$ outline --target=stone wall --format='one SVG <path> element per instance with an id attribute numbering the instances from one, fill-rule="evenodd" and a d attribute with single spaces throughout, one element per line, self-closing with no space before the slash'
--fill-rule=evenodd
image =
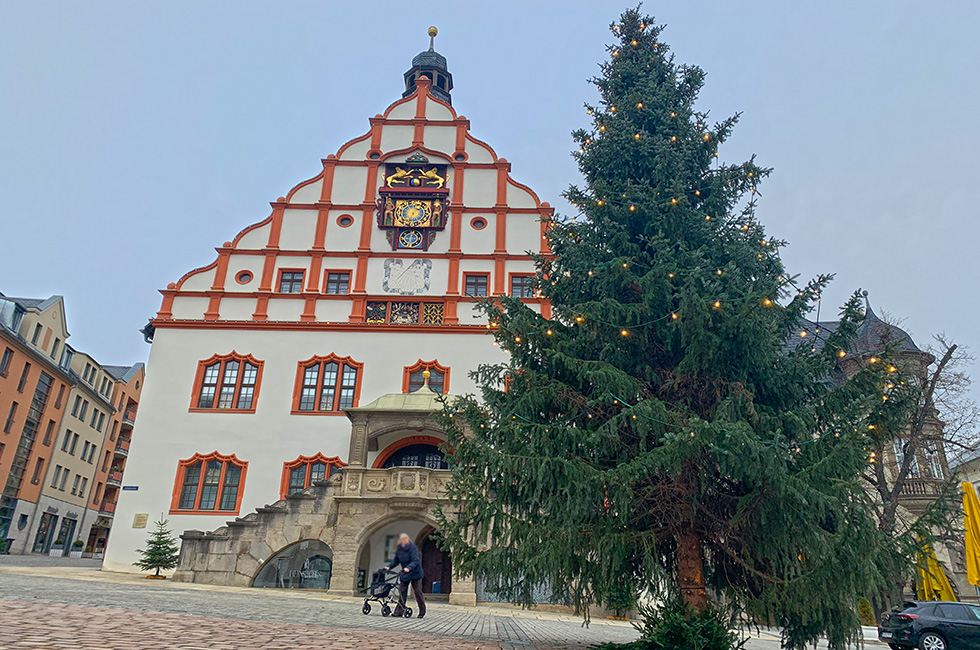
<path id="1" fill-rule="evenodd" d="M 332 573 L 329 593 L 348 596 L 357 594 L 357 576 L 359 567 L 358 563 L 362 548 L 372 533 L 389 523 L 401 520 L 420 521 L 436 527 L 435 511 L 438 504 L 443 503 L 448 472 L 421 468 L 381 470 L 346 468 L 326 481 L 318 482 L 309 488 L 233 521 L 212 532 L 190 530 L 183 532 L 179 564 L 172 580 L 233 586 L 250 586 L 266 562 L 286 547 L 304 540 L 318 540 L 330 547 L 332 554 Z M 456 577 L 450 595 L 450 603 L 470 605 L 477 603 L 475 582 L 469 577 Z"/>

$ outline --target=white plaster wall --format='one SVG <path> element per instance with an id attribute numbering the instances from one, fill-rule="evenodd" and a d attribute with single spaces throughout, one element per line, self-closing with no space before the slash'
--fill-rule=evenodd
<path id="1" fill-rule="evenodd" d="M 492 253 L 495 247 L 495 241 L 496 215 L 491 211 L 479 214 L 471 213 L 464 213 L 462 220 L 462 229 L 460 243 L 462 250 L 472 254 L 487 254 Z M 470 225 L 472 220 L 477 217 L 484 219 L 488 225 L 481 230 L 476 230 Z"/>
<path id="2" fill-rule="evenodd" d="M 491 150 L 488 146 L 467 139 L 464 147 L 468 157 L 467 163 L 491 163 L 495 162 L 495 158 Z"/>
<path id="3" fill-rule="evenodd" d="M 334 171 L 333 185 L 330 199 L 332 203 L 340 205 L 358 205 L 362 203 L 365 196 L 364 192 L 367 181 L 367 167 L 351 167 L 338 165 Z"/>
<path id="4" fill-rule="evenodd" d="M 301 187 L 290 197 L 289 203 L 304 204 L 311 204 L 316 202 L 320 199 L 322 188 L 322 179 L 316 179 Z"/>
<path id="5" fill-rule="evenodd" d="M 219 320 L 225 320 L 250 321 L 256 308 L 256 300 L 253 298 L 222 298 L 219 309 Z"/>
<path id="6" fill-rule="evenodd" d="M 208 298 L 182 296 L 178 294 L 173 301 L 172 314 L 174 319 L 203 319 L 203 315 L 207 308 L 208 302 Z"/>
<path id="7" fill-rule="evenodd" d="M 326 250 L 337 251 L 354 251 L 358 247 L 362 223 L 365 217 L 362 210 L 353 211 L 337 210 L 330 210 L 326 228 L 324 246 Z M 342 215 L 349 215 L 354 221 L 349 227 L 341 227 L 336 220 Z M 312 247 L 312 238 L 306 247 Z M 336 263 L 333 261 L 328 261 L 331 265 Z M 369 214 L 368 219 L 374 219 Z M 325 259 L 324 264 L 329 263 Z"/>
<path id="8" fill-rule="evenodd" d="M 351 422 L 344 416 L 290 415 L 297 362 L 332 352 L 364 363 L 359 405 L 365 405 L 385 393 L 401 393 L 403 369 L 419 359 L 437 359 L 452 369 L 452 389 L 455 394 L 475 391 L 467 371 L 482 362 L 503 360 L 504 356 L 487 335 L 428 333 L 327 332 L 240 330 L 193 330 L 157 328 L 126 471 L 126 484 L 139 486 L 139 490 L 121 492 L 104 567 L 109 570 L 134 571 L 135 549 L 143 546 L 147 530 L 131 528 L 135 513 L 148 513 L 151 521 L 163 515 L 178 533 L 188 529 L 213 530 L 234 517 L 230 515 L 168 515 L 178 461 L 199 453 L 235 454 L 249 463 L 240 516 L 278 499 L 283 462 L 318 452 L 347 459 Z M 255 414 L 215 413 L 189 413 L 198 362 L 216 353 L 225 354 L 233 349 L 265 361 Z"/>
<path id="9" fill-rule="evenodd" d="M 384 291 L 384 267 L 386 260 L 391 258 L 373 258 L 368 260 L 367 280 L 365 286 L 366 291 L 370 294 L 391 296 L 392 300 L 401 298 L 410 299 L 414 297 L 439 296 L 445 295 L 448 289 L 448 274 L 449 262 L 445 259 L 426 257 L 425 251 L 418 251 L 418 257 L 397 257 L 403 262 L 403 268 L 407 268 L 417 259 L 428 259 L 432 264 L 429 276 L 429 289 L 420 294 L 405 295 Z M 397 275 L 398 271 L 394 270 L 391 272 Z"/>
<path id="10" fill-rule="evenodd" d="M 298 298 L 277 298 L 275 293 L 268 302 L 267 316 L 269 321 L 299 321 L 305 306 L 305 300 Z"/>
<path id="11" fill-rule="evenodd" d="M 452 111 L 447 107 L 429 98 L 425 107 L 425 115 L 428 120 L 450 121 L 455 120 Z"/>
<path id="12" fill-rule="evenodd" d="M 315 309 L 316 318 L 318 322 L 348 322 L 352 307 L 352 302 L 349 300 L 334 300 L 318 300 Z"/>
<path id="13" fill-rule="evenodd" d="M 279 255 L 275 261 L 273 279 L 273 291 L 278 290 L 279 272 L 281 269 L 292 270 L 303 270 L 308 273 L 310 266 L 310 258 L 305 256 Z M 306 281 L 309 277 L 304 277 L 304 288 Z"/>
<path id="14" fill-rule="evenodd" d="M 430 126 L 424 127 L 424 142 L 426 147 L 432 149 L 450 154 L 455 150 L 455 142 L 456 126 Z"/>
<path id="15" fill-rule="evenodd" d="M 215 275 L 215 267 L 197 272 L 186 279 L 180 289 L 186 291 L 196 291 L 209 290 L 213 283 Z"/>
<path id="16" fill-rule="evenodd" d="M 381 150 L 385 152 L 403 149 L 411 146 L 414 133 L 414 127 L 410 126 L 396 125 L 385 125 L 382 130 L 381 145 Z"/>
<path id="17" fill-rule="evenodd" d="M 248 292 L 257 291 L 260 284 L 265 257 L 257 255 L 244 255 L 232 253 L 229 257 L 225 286 L 225 292 Z M 252 275 L 252 279 L 244 284 L 240 284 L 236 279 L 240 271 L 247 271 Z"/>
<path id="18" fill-rule="evenodd" d="M 366 159 L 370 146 L 371 139 L 369 134 L 361 140 L 353 144 L 338 157 L 342 160 L 362 160 Z"/>
<path id="19" fill-rule="evenodd" d="M 414 119 L 416 108 L 416 100 L 412 99 L 394 107 L 388 115 L 388 119 L 395 120 L 399 120 Z"/>
<path id="20" fill-rule="evenodd" d="M 284 210 L 279 247 L 286 250 L 307 250 L 312 247 L 315 233 L 317 217 L 317 210 L 290 210 Z"/>
<path id="21" fill-rule="evenodd" d="M 510 213 L 507 217 L 506 242 L 506 250 L 512 254 L 524 254 L 528 251 L 536 253 L 541 250 L 541 226 L 539 215 L 522 213 Z"/>
<path id="22" fill-rule="evenodd" d="M 242 236 L 237 245 L 237 249 L 252 250 L 260 250 L 267 246 L 272 224 L 265 224 L 250 231 Z"/>
<path id="23" fill-rule="evenodd" d="M 519 208 L 533 208 L 537 207 L 537 203 L 531 193 L 509 181 L 507 184 L 507 203 L 510 207 Z"/>
<path id="24" fill-rule="evenodd" d="M 469 208 L 492 208 L 496 202 L 496 190 L 497 174 L 496 170 L 480 169 L 473 169 L 467 168 L 464 173 L 463 204 Z"/>

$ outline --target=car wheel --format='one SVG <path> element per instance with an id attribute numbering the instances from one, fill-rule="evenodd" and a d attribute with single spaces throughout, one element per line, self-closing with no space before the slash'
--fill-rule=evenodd
<path id="1" fill-rule="evenodd" d="M 919 644 L 920 650 L 947 650 L 947 645 L 945 639 L 939 635 L 933 632 L 927 632 L 920 637 Z"/>

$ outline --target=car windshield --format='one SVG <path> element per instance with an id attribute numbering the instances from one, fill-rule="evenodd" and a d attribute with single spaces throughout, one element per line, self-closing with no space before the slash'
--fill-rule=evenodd
<path id="1" fill-rule="evenodd" d="M 965 606 L 969 612 L 972 616 L 973 620 L 980 621 L 980 606 L 967 604 Z"/>

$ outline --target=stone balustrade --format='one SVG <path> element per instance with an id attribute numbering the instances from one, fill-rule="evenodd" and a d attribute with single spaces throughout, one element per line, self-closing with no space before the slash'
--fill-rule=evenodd
<path id="1" fill-rule="evenodd" d="M 342 470 L 342 478 L 338 498 L 383 499 L 394 497 L 403 497 L 420 499 L 441 500 L 446 498 L 446 491 L 450 478 L 450 471 L 404 467 L 384 469 L 353 468 L 349 466 Z"/>

